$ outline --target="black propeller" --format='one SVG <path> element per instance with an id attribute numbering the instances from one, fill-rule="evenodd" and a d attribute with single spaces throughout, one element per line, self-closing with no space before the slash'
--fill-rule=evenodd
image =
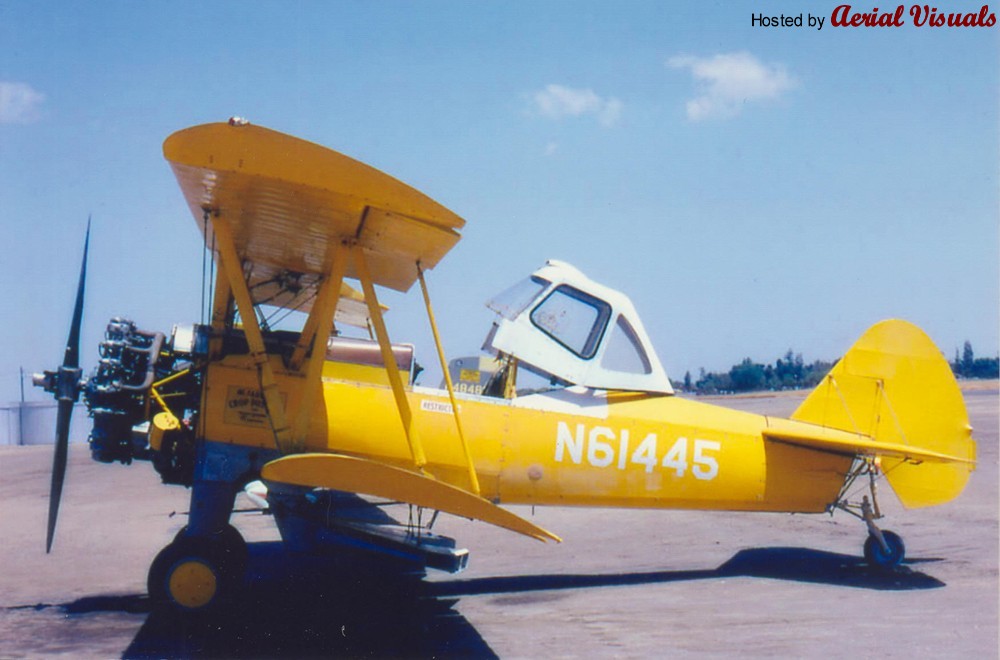
<path id="1" fill-rule="evenodd" d="M 47 371 L 42 374 L 36 374 L 33 379 L 35 385 L 43 388 L 54 395 L 58 403 L 54 456 L 49 504 L 46 545 L 46 553 L 50 552 L 52 545 L 66 469 L 70 425 L 73 409 L 83 388 L 82 371 L 79 366 L 79 344 L 83 310 L 90 228 L 90 217 L 88 222 L 73 316 L 62 365 L 54 372 Z"/>

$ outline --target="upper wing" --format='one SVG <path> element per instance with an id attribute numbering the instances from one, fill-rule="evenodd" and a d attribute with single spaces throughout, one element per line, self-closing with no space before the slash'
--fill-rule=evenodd
<path id="1" fill-rule="evenodd" d="M 212 216 L 224 215 L 229 219 L 239 256 L 243 258 L 254 303 L 266 303 L 308 310 L 320 275 L 326 271 L 335 245 L 346 240 L 365 246 L 374 283 L 405 292 L 416 280 L 416 262 L 424 269 L 432 268 L 458 241 L 464 220 L 422 193 L 375 169 L 332 150 L 259 126 L 213 123 L 181 130 L 168 137 L 162 147 L 200 229 L 210 238 Z M 356 277 L 349 267 L 347 276 Z"/>
<path id="2" fill-rule="evenodd" d="M 368 328 L 370 323 L 370 313 L 362 293 L 358 291 L 346 283 L 342 281 L 339 300 L 335 312 L 335 321 L 340 324 L 346 324 L 361 328 Z M 305 310 L 311 309 L 312 300 L 308 299 L 301 307 L 294 304 L 282 304 L 279 306 Z M 384 305 L 379 305 L 383 314 L 389 309 Z"/>

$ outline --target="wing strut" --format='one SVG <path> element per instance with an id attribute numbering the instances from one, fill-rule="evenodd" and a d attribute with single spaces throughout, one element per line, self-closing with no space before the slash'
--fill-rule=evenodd
<path id="1" fill-rule="evenodd" d="M 299 340 L 288 363 L 290 369 L 298 371 L 301 365 L 312 342 L 312 355 L 325 354 L 325 346 L 332 329 L 332 323 L 341 291 L 341 287 L 347 266 L 347 251 L 343 243 L 337 243 L 333 250 L 333 262 L 326 265 L 321 289 L 317 294 L 317 308 L 311 311 L 301 332 Z M 306 382 L 312 382 L 310 378 Z"/>
<path id="2" fill-rule="evenodd" d="M 232 290 L 228 279 L 224 273 L 217 273 L 212 302 L 212 315 L 211 322 L 213 329 L 213 337 L 210 341 L 210 352 L 214 360 L 219 354 L 223 345 L 222 336 L 227 320 L 231 318 L 230 314 L 233 301 Z"/>
<path id="3" fill-rule="evenodd" d="M 354 260 L 356 271 L 362 285 L 364 296 L 379 345 L 384 365 L 393 393 L 413 460 L 416 468 L 422 472 L 427 460 L 413 421 L 413 417 L 390 342 L 367 262 L 363 247 L 355 244 L 351 250 Z"/>
<path id="4" fill-rule="evenodd" d="M 224 272 L 241 315 L 251 358 L 257 368 L 262 394 L 275 439 L 277 448 L 284 453 L 293 450 L 291 430 L 286 420 L 284 404 L 280 396 L 273 369 L 268 356 L 259 324 L 253 306 L 252 298 L 242 273 L 241 262 L 237 254 L 228 219 L 221 215 L 216 215 L 212 218 L 220 259 L 220 268 Z"/>
<path id="5" fill-rule="evenodd" d="M 430 324 L 451 404 L 457 430 L 468 469 L 470 483 L 472 492 L 477 496 L 481 495 L 480 486 L 469 447 L 462 428 L 458 406 L 454 394 L 453 384 L 432 308 L 428 290 L 422 268 L 418 262 L 417 272 Z"/>
<path id="6" fill-rule="evenodd" d="M 338 243 L 333 251 L 333 263 L 326 269 L 327 273 L 318 293 L 318 300 L 311 312 L 306 324 L 312 336 L 307 336 L 305 328 L 295 350 L 297 355 L 301 346 L 311 340 L 312 350 L 307 366 L 302 395 L 298 405 L 292 436 L 294 447 L 304 447 L 311 419 L 312 407 L 316 395 L 321 389 L 320 383 L 323 364 L 326 358 L 326 346 L 332 330 L 334 313 L 339 299 L 341 287 L 347 265 L 347 251 L 343 245 Z M 291 368 L 298 370 L 301 362 L 297 363 L 293 354 Z"/>

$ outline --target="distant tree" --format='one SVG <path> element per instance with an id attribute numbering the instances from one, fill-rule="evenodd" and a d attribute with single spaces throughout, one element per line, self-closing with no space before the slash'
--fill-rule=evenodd
<path id="1" fill-rule="evenodd" d="M 773 365 L 767 364 L 764 368 L 764 387 L 767 389 L 778 389 L 779 386 L 776 379 Z"/>
<path id="2" fill-rule="evenodd" d="M 734 391 L 743 392 L 758 390 L 763 388 L 765 381 L 765 372 L 764 365 L 755 363 L 750 358 L 746 358 L 738 365 L 731 368 L 729 374 Z"/>
<path id="3" fill-rule="evenodd" d="M 714 391 L 720 393 L 730 393 L 735 391 L 735 389 L 730 376 L 727 372 L 720 374 L 710 374 L 713 384 Z"/>
<path id="4" fill-rule="evenodd" d="M 819 384 L 826 376 L 836 363 L 819 360 L 816 360 L 805 368 L 801 387 L 812 388 Z"/>
<path id="5" fill-rule="evenodd" d="M 989 379 L 1000 378 L 1000 358 L 975 358 L 971 371 L 967 376 L 972 378 Z"/>
<path id="6" fill-rule="evenodd" d="M 757 391 L 767 389 L 771 390 L 813 388 L 820 384 L 839 360 L 829 361 L 817 360 L 810 364 L 805 363 L 802 354 L 789 349 L 782 357 L 777 359 L 773 365 L 756 363 L 749 356 L 723 373 L 707 372 L 703 367 L 699 369 L 698 379 L 693 382 L 690 372 L 686 372 L 683 383 L 684 389 L 702 394 L 715 394 Z M 956 348 L 954 362 L 950 364 L 956 375 L 971 378 L 1000 378 L 1000 358 L 976 358 L 970 342 L 966 341 L 961 352 Z"/>
<path id="7" fill-rule="evenodd" d="M 775 389 L 791 389 L 801 387 L 805 374 L 805 365 L 801 354 L 795 354 L 790 348 L 786 353 L 783 359 L 778 359 L 775 364 L 773 372 L 773 385 Z"/>
<path id="8" fill-rule="evenodd" d="M 774 364 L 758 364 L 748 357 L 725 373 L 706 372 L 704 368 L 700 369 L 700 376 L 693 384 L 693 390 L 701 394 L 712 394 L 732 392 L 746 392 L 764 390 L 797 389 L 807 387 L 814 387 L 822 381 L 836 363 L 819 360 L 807 365 L 801 355 L 790 350 L 782 357 L 777 359 Z"/>
<path id="9" fill-rule="evenodd" d="M 726 393 L 734 391 L 732 381 L 728 373 L 724 373 L 720 374 L 712 372 L 707 372 L 701 368 L 699 378 L 694 384 L 694 390 L 701 394 L 711 394 Z"/>
<path id="10" fill-rule="evenodd" d="M 975 361 L 974 354 L 970 341 L 966 340 L 963 347 L 961 366 L 962 371 L 961 375 L 968 377 L 972 376 Z"/>

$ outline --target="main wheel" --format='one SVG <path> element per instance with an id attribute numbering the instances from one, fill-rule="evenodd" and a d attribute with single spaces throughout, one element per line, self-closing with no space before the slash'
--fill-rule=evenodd
<path id="1" fill-rule="evenodd" d="M 205 537 L 181 537 L 166 547 L 157 555 L 150 568 L 147 585 L 150 598 L 158 605 L 171 607 L 184 612 L 207 612 L 217 608 L 220 603 L 234 595 L 242 581 L 244 566 L 233 567 L 221 545 Z"/>
<path id="2" fill-rule="evenodd" d="M 226 524 L 222 529 L 206 536 L 204 540 L 214 547 L 215 551 L 221 554 L 223 562 L 241 581 L 245 570 L 248 557 L 248 550 L 246 542 L 238 530 L 230 524 Z M 174 543 L 185 539 L 188 527 L 184 526 L 175 536 Z"/>
<path id="3" fill-rule="evenodd" d="M 864 557 L 871 566 L 882 568 L 893 568 L 899 565 L 905 557 L 905 547 L 902 538 L 894 532 L 883 530 L 882 534 L 889 551 L 885 550 L 874 535 L 869 535 L 864 544 Z"/>

